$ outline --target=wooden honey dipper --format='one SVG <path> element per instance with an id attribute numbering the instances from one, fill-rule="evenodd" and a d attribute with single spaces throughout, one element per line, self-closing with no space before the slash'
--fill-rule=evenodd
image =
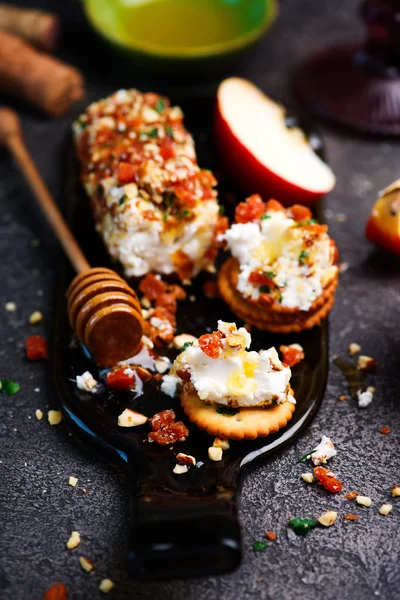
<path id="1" fill-rule="evenodd" d="M 18 163 L 34 194 L 37 201 L 78 275 L 74 278 L 66 292 L 70 324 L 81 342 L 87 347 L 98 364 L 102 366 L 111 366 L 134 355 L 139 349 L 143 332 L 143 319 L 140 305 L 137 295 L 127 283 L 115 272 L 106 268 L 91 268 L 65 221 L 55 202 L 36 168 L 23 140 L 18 116 L 14 111 L 7 108 L 0 108 L 0 144 L 8 148 Z"/>

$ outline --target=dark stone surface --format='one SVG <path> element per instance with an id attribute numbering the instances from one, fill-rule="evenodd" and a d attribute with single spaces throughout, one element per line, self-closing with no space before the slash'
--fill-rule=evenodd
<path id="1" fill-rule="evenodd" d="M 356 341 L 379 362 L 378 374 L 370 380 L 377 390 L 372 405 L 361 411 L 353 400 L 341 403 L 336 398 L 346 390 L 342 374 L 332 365 L 327 393 L 321 411 L 307 432 L 290 448 L 247 474 L 243 489 L 240 516 L 243 529 L 244 557 L 241 569 L 226 577 L 144 584 L 131 581 L 125 571 L 127 519 L 125 481 L 121 472 L 85 447 L 72 443 L 63 425 L 51 429 L 45 419 L 38 423 L 34 410 L 57 406 L 57 399 L 52 396 L 50 374 L 45 364 L 29 364 L 23 357 L 23 340 L 34 331 L 27 321 L 32 310 L 42 310 L 46 319 L 34 330 L 51 336 L 58 262 L 58 247 L 35 206 L 13 163 L 5 153 L 0 152 L 0 374 L 20 381 L 23 390 L 13 398 L 0 397 L 0 598 L 14 600 L 40 598 L 47 586 L 59 580 L 67 583 L 71 599 L 100 598 L 97 588 L 100 578 L 109 577 L 117 583 L 112 598 L 225 599 L 243 598 L 331 600 L 380 598 L 388 600 L 400 599 L 399 538 L 400 501 L 393 499 L 393 513 L 386 518 L 377 513 L 381 503 L 390 501 L 390 487 L 400 483 L 400 382 L 398 364 L 399 262 L 374 251 L 363 237 L 364 224 L 377 191 L 397 177 L 400 152 L 399 142 L 365 138 L 323 127 L 329 158 L 339 182 L 327 201 L 326 217 L 349 270 L 343 275 L 331 321 L 331 354 L 345 355 L 349 342 Z M 352 39 L 361 32 L 354 16 L 355 1 L 284 0 L 277 25 L 241 65 L 222 74 L 238 73 L 252 79 L 273 96 L 293 106 L 291 85 L 294 69 L 308 54 L 331 40 Z M 204 97 L 213 94 L 218 81 L 193 81 L 189 89 L 182 83 L 147 79 L 131 65 L 115 64 L 110 53 L 101 47 L 79 19 L 79 3 L 31 2 L 63 13 L 67 29 L 61 55 L 84 69 L 90 101 L 123 86 L 135 86 L 162 91 L 167 88 L 171 97 Z M 61 149 L 71 118 L 51 121 L 20 106 L 26 140 L 43 175 L 57 198 L 62 197 Z M 373 505 L 368 510 L 302 482 L 299 477 L 306 467 L 297 463 L 297 458 L 314 445 L 323 433 L 332 437 L 339 451 L 331 466 L 348 488 L 372 497 Z M 317 529 L 304 538 L 296 537 L 287 527 L 288 515 L 317 516 L 329 508 L 339 511 L 338 523 L 329 530 Z M 254 554 L 250 546 L 255 539 L 262 539 L 265 528 L 276 532 L 279 538 L 262 553 Z M 81 532 L 81 548 L 70 552 L 64 546 L 73 528 Z M 84 554 L 96 564 L 95 572 L 89 575 L 80 570 L 77 557 Z M 8 300 L 17 302 L 16 313 L 6 313 L 3 306 Z M 347 511 L 360 515 L 357 523 L 342 520 Z M 76 489 L 67 485 L 70 474 L 80 478 Z M 382 436 L 378 430 L 386 424 L 393 430 L 390 436 Z M 42 241 L 38 249 L 30 244 L 35 237 Z"/>

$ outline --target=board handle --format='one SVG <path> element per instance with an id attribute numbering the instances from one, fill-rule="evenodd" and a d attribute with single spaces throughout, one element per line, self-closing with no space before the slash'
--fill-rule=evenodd
<path id="1" fill-rule="evenodd" d="M 216 575 L 232 571 L 239 566 L 241 559 L 241 537 L 237 514 L 235 489 L 212 485 L 209 490 L 196 488 L 196 492 L 183 487 L 181 492 L 171 489 L 159 479 L 153 479 L 136 474 L 131 481 L 131 529 L 129 543 L 128 568 L 133 577 L 140 579 L 168 579 Z"/>

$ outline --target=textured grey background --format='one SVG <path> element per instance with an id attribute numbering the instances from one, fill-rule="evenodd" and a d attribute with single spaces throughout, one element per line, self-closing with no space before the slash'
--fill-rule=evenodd
<path id="1" fill-rule="evenodd" d="M 70 599 L 100 598 L 97 586 L 101 577 L 109 577 L 117 583 L 112 598 L 225 599 L 243 598 L 328 600 L 381 598 L 387 600 L 400 599 L 399 539 L 400 501 L 393 498 L 393 514 L 385 518 L 377 513 L 381 502 L 390 501 L 390 486 L 400 483 L 400 384 L 398 342 L 400 262 L 373 251 L 363 236 L 364 224 L 377 191 L 399 176 L 400 151 L 399 142 L 363 138 L 323 126 L 329 158 L 339 182 L 327 201 L 326 217 L 348 268 L 341 281 L 331 320 L 331 354 L 344 355 L 349 342 L 356 341 L 380 363 L 377 376 L 370 379 L 377 389 L 373 404 L 361 411 L 354 401 L 338 402 L 337 397 L 346 390 L 341 373 L 332 365 L 327 393 L 320 413 L 306 433 L 291 447 L 245 476 L 240 513 L 243 530 L 244 560 L 240 570 L 226 577 L 159 583 L 134 583 L 124 571 L 128 517 L 124 477 L 119 470 L 71 441 L 63 425 L 51 429 L 45 420 L 36 422 L 34 410 L 56 406 L 58 400 L 51 395 L 50 376 L 45 364 L 29 363 L 23 357 L 23 341 L 34 329 L 27 322 L 32 310 L 42 310 L 46 319 L 35 330 L 50 335 L 58 264 L 57 245 L 44 223 L 11 160 L 0 151 L 0 375 L 14 378 L 22 384 L 22 391 L 12 398 L 0 397 L 0 598 L 14 600 L 40 598 L 49 585 L 59 580 L 67 583 Z M 362 31 L 354 16 L 355 0 L 284 0 L 276 26 L 244 63 L 224 74 L 238 73 L 251 79 L 274 96 L 292 105 L 291 83 L 295 69 L 306 56 L 327 42 L 357 37 Z M 106 49 L 99 58 L 96 43 L 79 20 L 79 3 L 31 2 L 63 13 L 68 31 L 60 54 L 83 69 L 88 85 L 88 100 L 93 100 L 119 87 L 139 85 L 140 76 L 133 67 L 116 68 Z M 55 196 L 62 198 L 61 148 L 71 118 L 51 121 L 21 107 L 26 138 L 39 167 Z M 349 489 L 355 489 L 373 498 L 372 508 L 364 509 L 299 480 L 303 468 L 296 459 L 319 440 L 322 432 L 332 437 L 339 452 L 331 466 Z M 339 511 L 338 523 L 329 530 L 316 529 L 306 538 L 298 538 L 286 527 L 289 515 L 316 516 L 329 508 Z M 279 542 L 270 544 L 264 553 L 254 554 L 251 548 L 253 540 L 262 539 L 264 529 L 276 531 Z M 191 94 L 213 94 L 217 81 L 191 83 Z M 70 553 L 64 546 L 73 528 L 81 532 L 81 548 Z M 77 558 L 83 553 L 95 563 L 96 571 L 89 575 L 81 571 Z M 342 521 L 346 511 L 359 514 L 359 523 Z M 162 92 L 162 83 L 149 79 L 142 85 Z M 4 302 L 16 301 L 16 313 L 5 313 Z M 70 474 L 80 478 L 76 489 L 66 485 Z M 391 426 L 392 435 L 382 436 L 378 430 L 385 425 Z M 176 83 L 176 96 L 184 94 L 183 85 Z M 40 248 L 31 247 L 33 238 L 41 238 Z M 337 213 L 345 213 L 346 221 L 338 222 Z"/>

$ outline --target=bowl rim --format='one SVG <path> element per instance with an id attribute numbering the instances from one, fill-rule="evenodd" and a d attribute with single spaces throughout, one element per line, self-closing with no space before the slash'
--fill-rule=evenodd
<path id="1" fill-rule="evenodd" d="M 245 48 L 255 42 L 265 33 L 275 20 L 278 12 L 277 0 L 263 0 L 264 4 L 267 9 L 265 18 L 259 25 L 250 31 L 236 37 L 231 40 L 193 47 L 169 46 L 154 44 L 146 44 L 133 42 L 127 43 L 123 41 L 116 35 L 107 30 L 95 17 L 96 11 L 96 0 L 83 0 L 84 12 L 89 23 L 94 30 L 109 42 L 123 50 L 136 52 L 154 58 L 187 60 L 221 55 L 240 50 Z"/>

